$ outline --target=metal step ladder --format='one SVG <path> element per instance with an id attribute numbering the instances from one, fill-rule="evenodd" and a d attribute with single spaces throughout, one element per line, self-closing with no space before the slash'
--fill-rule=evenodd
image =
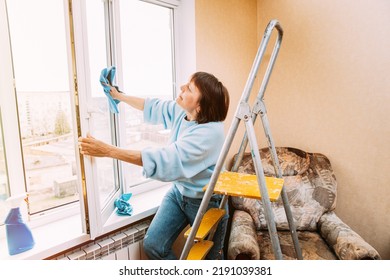
<path id="1" fill-rule="evenodd" d="M 179 259 L 196 260 L 204 259 L 213 245 L 212 239 L 218 223 L 225 213 L 224 209 L 229 196 L 237 196 L 253 198 L 262 200 L 269 233 L 274 253 L 276 259 L 282 259 L 282 254 L 270 201 L 277 201 L 281 196 L 288 221 L 297 259 L 302 259 L 302 254 L 299 244 L 297 234 L 288 199 L 283 186 L 284 182 L 273 139 L 270 133 L 270 129 L 263 97 L 276 59 L 279 51 L 284 31 L 277 20 L 271 20 L 267 26 L 256 56 L 230 128 L 227 135 L 214 171 L 208 185 L 204 187 L 205 193 L 192 227 L 184 234 L 187 239 Z M 254 124 L 258 115 L 260 115 L 275 171 L 276 177 L 266 177 L 263 170 L 254 128 Z M 262 82 L 255 103 L 251 109 L 248 102 L 252 88 L 271 35 L 274 28 L 278 31 L 276 41 Z M 245 124 L 246 131 L 238 153 L 234 161 L 231 171 L 223 171 L 223 166 L 237 130 L 241 121 Z M 249 142 L 256 175 L 242 174 L 237 172 L 247 146 Z M 224 194 L 219 209 L 210 209 L 206 212 L 210 200 L 213 193 Z"/>

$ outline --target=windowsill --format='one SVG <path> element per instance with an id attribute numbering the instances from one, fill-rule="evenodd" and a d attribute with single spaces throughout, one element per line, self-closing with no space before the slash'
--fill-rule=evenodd
<path id="1" fill-rule="evenodd" d="M 46 225 L 34 228 L 32 232 L 35 242 L 35 246 L 31 249 L 25 252 L 15 255 L 10 256 L 8 253 L 7 238 L 0 239 L 0 260 L 39 260 L 44 259 L 81 244 L 90 240 L 90 235 L 83 233 L 80 220 L 80 215 L 78 214 Z M 105 225 L 105 231 L 103 234 L 131 224 L 143 219 L 156 213 L 163 197 L 170 186 L 169 184 L 160 188 L 138 194 L 133 196 L 130 201 L 133 207 L 133 214 L 130 216 L 120 216 L 115 213 L 112 214 Z M 5 225 L 0 230 L 5 232 Z"/>
<path id="2" fill-rule="evenodd" d="M 147 217 L 155 214 L 165 194 L 171 186 L 171 182 L 158 188 L 153 190 L 140 193 L 132 196 L 129 202 L 133 207 L 133 214 L 130 216 L 123 216 L 117 215 L 114 211 L 104 225 L 105 230 L 102 234 L 108 233 L 122 227 L 130 225 L 130 224 L 143 219 Z"/>

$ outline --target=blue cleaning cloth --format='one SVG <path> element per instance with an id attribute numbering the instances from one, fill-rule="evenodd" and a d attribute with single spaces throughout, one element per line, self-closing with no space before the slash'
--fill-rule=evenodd
<path id="1" fill-rule="evenodd" d="M 114 205 L 117 207 L 117 211 L 116 211 L 118 215 L 127 215 L 131 216 L 133 211 L 133 209 L 132 205 L 128 202 L 130 199 L 132 195 L 131 193 L 126 193 L 128 194 L 123 194 L 118 198 L 114 201 Z"/>
<path id="2" fill-rule="evenodd" d="M 110 94 L 110 89 L 109 85 L 113 86 L 119 91 L 118 87 L 113 85 L 114 77 L 115 79 L 116 68 L 113 66 L 108 68 L 104 68 L 101 72 L 100 78 L 100 82 L 103 88 L 104 92 L 108 99 L 109 104 L 109 108 L 112 113 L 119 113 L 118 107 L 117 105 L 120 101 L 116 99 L 113 99 L 111 95 Z"/>

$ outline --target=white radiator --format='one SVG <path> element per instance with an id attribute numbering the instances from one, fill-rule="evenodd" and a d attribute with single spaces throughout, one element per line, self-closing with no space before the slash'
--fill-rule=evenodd
<path id="1" fill-rule="evenodd" d="M 148 257 L 144 254 L 143 247 L 143 240 L 150 223 L 145 221 L 144 223 L 138 224 L 129 228 L 116 233 L 94 241 L 90 244 L 88 244 L 55 258 L 57 260 L 144 260 Z"/>

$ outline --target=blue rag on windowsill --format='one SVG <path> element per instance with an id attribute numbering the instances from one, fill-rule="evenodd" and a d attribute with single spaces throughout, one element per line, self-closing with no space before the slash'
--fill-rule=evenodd
<path id="1" fill-rule="evenodd" d="M 131 193 L 126 193 L 128 194 L 123 194 L 118 198 L 114 201 L 114 204 L 117 209 L 116 213 L 119 215 L 127 215 L 131 216 L 133 211 L 133 209 L 132 205 L 128 202 L 130 199 L 132 195 Z"/>
<path id="2" fill-rule="evenodd" d="M 116 99 L 113 99 L 110 93 L 110 87 L 106 85 L 110 85 L 113 86 L 119 91 L 118 87 L 113 85 L 113 83 L 115 76 L 116 70 L 115 66 L 113 66 L 108 68 L 104 68 L 101 72 L 100 78 L 100 82 L 103 88 L 104 92 L 108 99 L 109 104 L 109 108 L 112 113 L 119 113 L 118 107 L 117 105 L 120 101 Z"/>

